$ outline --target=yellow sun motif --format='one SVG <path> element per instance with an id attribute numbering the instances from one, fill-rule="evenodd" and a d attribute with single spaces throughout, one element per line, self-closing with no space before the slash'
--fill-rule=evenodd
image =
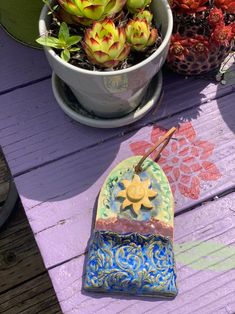
<path id="1" fill-rule="evenodd" d="M 150 180 L 148 179 L 144 181 L 141 181 L 139 176 L 135 174 L 132 180 L 132 181 L 127 180 L 123 180 L 122 183 L 123 184 L 125 189 L 119 192 L 117 196 L 117 197 L 121 197 L 125 199 L 124 200 L 122 204 L 122 209 L 124 209 L 128 206 L 132 206 L 133 210 L 134 211 L 136 215 L 138 215 L 140 211 L 142 205 L 147 208 L 151 209 L 154 207 L 153 206 L 149 199 L 155 197 L 157 194 L 157 192 L 153 190 L 149 189 L 150 184 Z"/>

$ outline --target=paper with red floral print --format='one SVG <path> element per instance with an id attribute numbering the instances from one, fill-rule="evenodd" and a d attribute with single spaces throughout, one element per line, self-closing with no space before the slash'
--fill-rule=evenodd
<path id="1" fill-rule="evenodd" d="M 174 194 L 180 193 L 187 198 L 193 199 L 195 200 L 199 198 L 200 194 L 200 181 L 213 181 L 217 180 L 222 176 L 217 166 L 212 162 L 209 159 L 213 152 L 214 148 L 214 144 L 202 139 L 198 139 L 195 131 L 191 123 L 189 122 L 182 124 L 175 133 L 173 138 L 161 154 L 161 158 L 158 162 L 167 176 Z M 153 146 L 153 144 L 157 142 L 159 137 L 165 134 L 166 130 L 157 127 L 153 127 L 151 134 L 150 142 L 146 141 L 138 141 L 130 144 L 130 148 L 135 155 L 144 155 L 149 148 Z"/>

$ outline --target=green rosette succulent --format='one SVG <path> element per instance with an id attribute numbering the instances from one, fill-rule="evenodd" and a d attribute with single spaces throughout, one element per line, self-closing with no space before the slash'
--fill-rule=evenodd
<path id="1" fill-rule="evenodd" d="M 148 5 L 153 1 L 151 0 L 127 0 L 126 5 L 127 8 L 129 12 L 133 13 L 133 14 L 138 12 L 139 11 L 143 10 Z"/>
<path id="2" fill-rule="evenodd" d="M 107 17 L 112 16 L 121 11 L 127 0 L 57 0 L 62 8 L 68 13 L 72 15 L 72 21 L 85 25 L 91 25 L 93 21 L 98 21 L 103 20 Z"/>
<path id="3" fill-rule="evenodd" d="M 126 42 L 126 35 L 124 29 L 121 27 L 116 27 L 112 20 L 107 19 L 101 22 L 95 22 L 92 27 L 86 30 L 84 40 L 82 43 L 84 49 L 90 62 L 96 65 L 106 68 L 115 67 L 122 61 L 127 58 L 130 51 L 130 46 Z"/>
<path id="4" fill-rule="evenodd" d="M 134 19 L 129 21 L 127 24 L 125 29 L 128 43 L 130 44 L 133 50 L 140 51 L 145 51 L 148 47 L 152 46 L 156 42 L 158 35 L 157 29 L 151 27 L 146 20 L 142 20 L 137 18 Z"/>
<path id="5" fill-rule="evenodd" d="M 145 20 L 149 23 L 147 24 L 151 24 L 152 23 L 153 15 L 150 11 L 146 10 L 143 10 L 134 15 L 134 19 L 136 18 L 141 20 Z"/>

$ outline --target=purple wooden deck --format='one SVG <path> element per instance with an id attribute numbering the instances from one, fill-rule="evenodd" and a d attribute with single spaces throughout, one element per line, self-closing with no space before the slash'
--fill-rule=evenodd
<path id="1" fill-rule="evenodd" d="M 235 209 L 235 163 L 235 89 L 233 84 L 220 85 L 205 79 L 183 78 L 166 71 L 164 77 L 164 99 L 158 111 L 149 113 L 147 117 L 132 125 L 121 129 L 101 130 L 86 127 L 72 121 L 64 115 L 55 102 L 51 89 L 50 70 L 42 52 L 18 44 L 0 30 L 1 47 L 0 52 L 1 68 L 0 77 L 0 142 L 15 179 L 16 184 L 28 218 L 64 313 L 167 313 L 235 313 L 234 297 L 235 293 Z M 175 195 L 176 205 L 175 232 L 175 246 L 178 274 L 179 296 L 173 301 L 159 301 L 147 299 L 81 293 L 84 260 L 87 242 L 90 235 L 94 203 L 101 185 L 111 168 L 121 160 L 135 154 L 139 154 L 152 145 L 163 129 L 176 125 L 178 129 L 175 137 L 179 141 L 172 141 L 163 155 L 160 162 L 168 177 Z"/>

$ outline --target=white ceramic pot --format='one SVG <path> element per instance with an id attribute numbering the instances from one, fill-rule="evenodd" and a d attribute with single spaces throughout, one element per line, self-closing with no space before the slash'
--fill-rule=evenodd
<path id="1" fill-rule="evenodd" d="M 151 7 L 152 12 L 157 23 L 161 28 L 163 41 L 159 48 L 150 56 L 143 61 L 129 68 L 115 71 L 91 71 L 76 67 L 63 61 L 52 49 L 45 47 L 45 52 L 49 62 L 53 70 L 71 89 L 83 107 L 90 112 L 100 117 L 111 118 L 120 117 L 132 111 L 138 106 L 142 99 L 149 83 L 152 78 L 161 68 L 166 58 L 168 51 L 173 25 L 173 20 L 171 10 L 167 0 L 153 0 Z M 40 35 L 43 36 L 47 31 L 51 17 L 47 15 L 48 9 L 45 5 L 40 15 L 39 28 Z"/>

